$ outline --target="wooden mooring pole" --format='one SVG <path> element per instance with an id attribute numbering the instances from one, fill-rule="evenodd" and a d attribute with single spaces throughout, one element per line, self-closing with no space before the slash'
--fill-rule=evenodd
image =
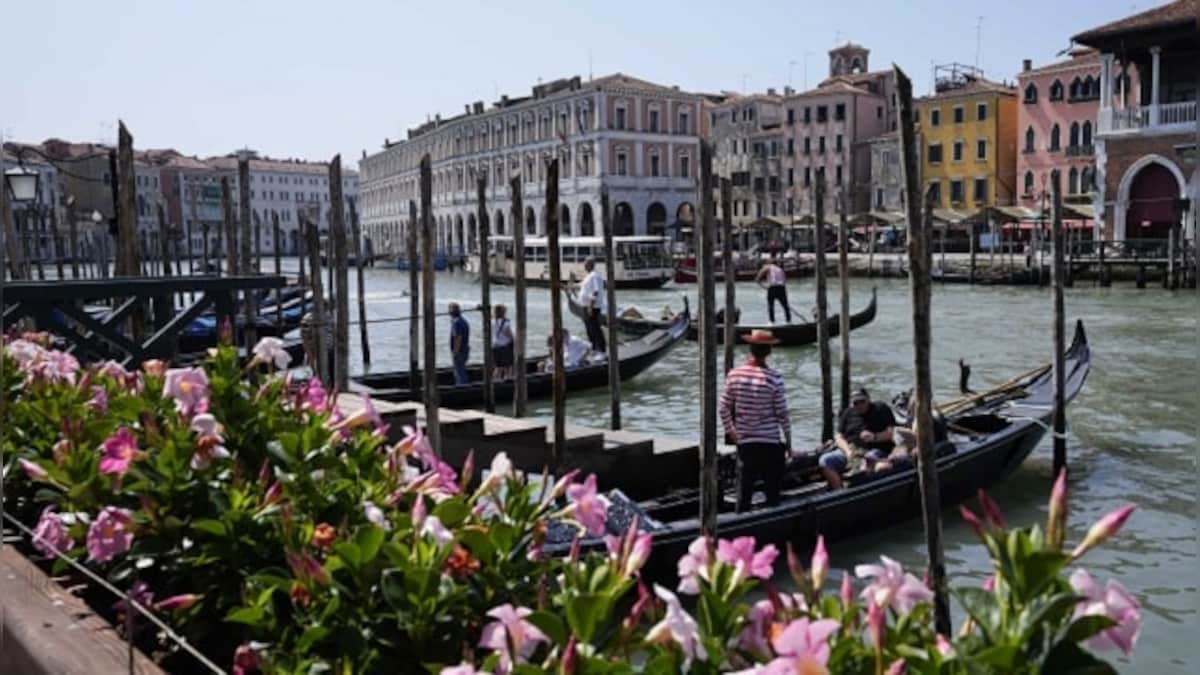
<path id="1" fill-rule="evenodd" d="M 814 183 L 815 227 L 815 277 L 817 338 L 819 349 L 821 388 L 821 441 L 824 442 L 833 438 L 833 424 L 831 362 L 827 305 L 827 277 L 825 227 L 825 176 L 823 168 L 818 168 Z"/>
<path id="2" fill-rule="evenodd" d="M 78 229 L 77 219 L 73 205 L 68 205 L 64 215 L 67 219 L 69 242 L 69 248 L 71 259 L 71 266 L 72 278 L 76 279 L 80 278 L 81 274 L 79 262 L 80 258 L 80 239 Z"/>
<path id="3" fill-rule="evenodd" d="M 839 257 L 840 305 L 839 321 L 840 353 L 840 410 L 849 408 L 851 384 L 850 329 L 850 307 L 848 249 L 849 230 L 847 218 L 848 201 L 844 191 L 840 194 L 841 206 L 839 217 L 839 237 L 838 241 Z"/>
<path id="4" fill-rule="evenodd" d="M 312 341 L 311 346 L 314 352 L 315 366 L 318 378 L 325 383 L 330 383 L 330 369 L 328 361 L 329 347 L 326 337 L 329 333 L 326 312 L 327 306 L 325 302 L 320 271 L 319 234 L 316 223 L 309 221 L 302 217 L 300 222 L 304 227 L 304 237 L 311 270 L 309 278 L 313 295 L 313 305 L 311 326 L 312 330 Z"/>
<path id="5" fill-rule="evenodd" d="M 412 400 L 419 399 L 420 386 L 419 367 L 420 349 L 419 344 L 420 338 L 421 294 L 419 280 L 420 251 L 420 218 L 416 201 L 409 200 L 409 222 L 407 230 L 407 250 L 410 299 L 409 322 L 409 349 L 410 387 Z"/>
<path id="6" fill-rule="evenodd" d="M 117 276 L 140 276 L 140 266 L 139 262 L 136 201 L 136 176 L 134 162 L 133 138 L 122 121 L 119 120 L 117 160 L 118 196 L 119 194 L 117 214 L 118 220 L 119 251 L 120 255 Z M 134 319 L 135 330 L 140 330 L 140 319 Z"/>
<path id="7" fill-rule="evenodd" d="M 698 201 L 700 208 L 699 218 L 695 225 L 697 273 L 700 288 L 698 332 L 700 388 L 700 516 L 703 533 L 714 539 L 717 533 L 717 520 L 721 497 L 718 476 L 717 447 L 717 391 L 715 315 L 714 222 L 712 184 L 712 152 L 708 141 L 700 140 L 700 173 Z M 726 316 L 726 322 L 733 318 Z"/>
<path id="8" fill-rule="evenodd" d="M 733 244 L 731 178 L 721 178 L 719 183 L 722 217 L 722 249 L 724 284 L 724 320 L 722 325 L 723 363 L 723 373 L 727 374 L 734 366 L 734 354 L 736 339 L 736 282 L 733 255 Z"/>
<path id="9" fill-rule="evenodd" d="M 222 198 L 223 226 L 218 231 L 216 246 L 217 250 L 215 254 L 217 274 L 219 276 L 223 273 L 220 259 L 223 255 L 226 259 L 225 273 L 232 275 L 236 273 L 236 257 L 232 252 L 234 248 L 233 225 L 233 212 L 231 191 L 227 175 L 221 178 Z"/>
<path id="10" fill-rule="evenodd" d="M 331 159 L 328 170 L 330 201 L 329 213 L 331 266 L 334 270 L 335 324 L 335 387 L 338 392 L 349 391 L 349 306 L 348 245 L 343 192 L 340 153 Z"/>
<path id="11" fill-rule="evenodd" d="M 65 279 L 65 258 L 63 242 L 60 236 L 58 218 L 58 204 L 52 204 L 49 213 L 51 237 L 53 242 L 52 247 L 55 259 L 57 275 L 57 279 L 61 280 Z"/>
<path id="12" fill-rule="evenodd" d="M 1064 265 L 1061 178 L 1061 172 L 1056 169 L 1051 172 L 1051 180 L 1053 199 L 1052 235 L 1053 241 L 1053 263 L 1052 272 L 1054 301 L 1053 306 L 1053 381 L 1054 385 L 1053 418 L 1053 473 L 1055 479 L 1066 467 L 1066 459 L 1065 376 L 1064 356 L 1065 348 L 1064 282 Z"/>
<path id="13" fill-rule="evenodd" d="M 240 224 L 239 241 L 240 256 L 235 248 L 231 246 L 231 253 L 236 261 L 237 274 L 252 275 L 252 218 L 250 182 L 250 168 L 248 156 L 243 155 L 238 159 Z M 248 354 L 257 341 L 257 332 L 255 325 L 257 318 L 257 300 L 255 291 L 245 291 L 243 295 L 243 312 L 245 323 L 243 330 L 243 342 Z"/>
<path id="14" fill-rule="evenodd" d="M 435 314 L 435 281 L 433 265 L 433 254 L 435 233 L 432 211 L 432 173 L 430 156 L 426 153 L 419 162 L 419 185 L 421 205 L 421 238 L 422 308 L 424 372 L 423 377 L 424 390 L 423 394 L 426 422 L 426 435 L 432 446 L 436 456 L 441 457 L 443 449 L 440 441 L 439 398 L 435 344 L 436 337 Z"/>
<path id="15" fill-rule="evenodd" d="M 605 185 L 601 190 L 600 204 L 602 233 L 604 241 L 605 261 L 605 287 L 607 310 L 606 314 L 607 334 L 608 379 L 610 396 L 610 428 L 614 430 L 622 429 L 621 410 L 621 386 L 617 334 L 617 312 L 615 286 L 615 249 L 612 230 L 608 189 Z"/>
<path id="16" fill-rule="evenodd" d="M 282 244 L 282 234 L 279 219 L 279 215 L 278 211 L 272 210 L 271 214 L 272 218 L 272 237 L 273 251 L 274 273 L 277 276 L 282 276 L 282 252 L 281 248 Z M 276 317 L 275 319 L 277 331 L 281 331 L 283 324 L 283 316 L 282 312 L 284 287 L 281 287 L 276 290 L 276 297 L 275 301 L 276 311 Z"/>
<path id="17" fill-rule="evenodd" d="M 359 326 L 360 350 L 364 369 L 368 368 L 371 362 L 366 305 L 365 278 L 364 267 L 366 263 L 365 248 L 363 244 L 361 228 L 354 198 L 350 197 L 347 201 L 350 219 L 351 231 L 351 236 L 354 243 L 354 253 L 356 260 L 356 288 L 358 320 Z"/>
<path id="18" fill-rule="evenodd" d="M 526 357 L 527 333 L 527 312 L 525 266 L 525 248 L 524 244 L 525 228 L 523 217 L 522 185 L 520 176 L 515 176 L 510 183 L 510 190 L 514 251 L 513 265 L 515 320 L 516 329 L 514 355 L 514 375 L 513 416 L 519 418 L 527 415 L 527 380 Z"/>
<path id="19" fill-rule="evenodd" d="M 923 200 L 918 170 L 919 152 L 914 141 L 912 83 L 899 67 L 894 67 L 897 88 L 902 170 L 906 193 L 905 203 L 909 226 L 909 274 L 913 313 L 914 364 L 915 393 L 914 412 L 919 457 L 917 462 L 927 549 L 929 578 L 934 594 L 935 623 L 938 634 L 948 635 L 952 629 L 947 595 L 940 515 L 940 497 L 932 423 L 932 389 L 929 352 L 931 337 L 930 307 L 932 203 L 927 194 Z M 926 206 L 923 220 L 920 207 L 923 202 Z"/>
<path id="20" fill-rule="evenodd" d="M 482 376 L 484 391 L 484 411 L 491 413 L 495 413 L 494 378 L 494 362 L 492 350 L 492 313 L 490 279 L 490 262 L 489 255 L 490 231 L 486 201 L 487 183 L 487 171 L 478 171 L 476 178 L 476 197 L 477 241 L 479 260 L 480 291 L 481 295 L 483 370 Z"/>
<path id="21" fill-rule="evenodd" d="M 565 414 L 566 392 L 566 377 L 564 359 L 565 340 L 563 333 L 561 298 L 561 254 L 559 246 L 558 183 L 558 158 L 552 158 L 546 164 L 545 211 L 546 230 L 548 239 L 547 251 L 549 262 L 552 335 L 553 337 L 552 356 L 554 369 L 553 376 L 553 440 L 551 471 L 556 472 L 562 468 L 566 447 Z"/>

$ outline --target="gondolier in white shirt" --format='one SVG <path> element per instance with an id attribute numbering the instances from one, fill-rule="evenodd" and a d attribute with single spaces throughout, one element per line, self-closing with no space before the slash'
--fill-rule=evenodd
<path id="1" fill-rule="evenodd" d="M 777 301 L 782 304 L 784 310 L 787 323 L 791 323 L 791 313 L 787 298 L 786 287 L 786 275 L 783 269 L 777 264 L 777 253 L 773 252 L 771 259 L 759 272 L 756 278 L 756 282 L 767 290 L 767 297 L 769 321 L 775 324 L 775 313 L 774 306 Z"/>
<path id="2" fill-rule="evenodd" d="M 606 302 L 605 279 L 596 267 L 594 258 L 588 257 L 584 263 L 584 268 L 587 273 L 581 285 L 579 295 L 581 303 L 584 309 L 584 322 L 587 334 L 587 338 L 595 351 L 606 353 L 607 348 L 606 339 L 600 324 L 600 318 L 606 310 Z"/>

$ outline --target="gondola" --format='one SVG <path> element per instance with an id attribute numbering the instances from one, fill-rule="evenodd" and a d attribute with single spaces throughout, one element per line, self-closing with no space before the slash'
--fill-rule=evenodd
<path id="1" fill-rule="evenodd" d="M 781 503 L 767 508 L 756 496 L 756 507 L 744 513 L 735 512 L 736 482 L 732 468 L 722 466 L 721 499 L 717 528 L 720 537 L 755 536 L 760 543 L 793 544 L 801 549 L 810 548 L 819 533 L 828 539 L 843 538 L 901 523 L 919 514 L 921 501 L 916 468 L 904 468 L 878 473 L 857 472 L 846 475 L 847 488 L 831 492 L 823 481 L 813 479 L 816 454 L 811 454 L 803 461 L 790 463 Z M 1021 376 L 1010 384 L 945 407 L 948 436 L 939 446 L 936 461 L 942 506 L 958 503 L 1011 475 L 1038 445 L 1052 422 L 1054 390 L 1052 369 L 1046 365 Z M 666 576 L 689 543 L 699 535 L 698 494 L 693 490 L 635 503 L 618 490 L 611 490 L 607 529 L 613 534 L 623 531 L 636 514 L 642 530 L 653 535 L 653 573 Z M 1090 371 L 1090 350 L 1081 321 L 1064 359 L 1066 402 L 1070 402 L 1081 390 Z M 545 550 L 562 555 L 569 548 L 574 528 L 555 522 Z M 583 549 L 604 550 L 603 538 L 584 539 Z"/>
<path id="2" fill-rule="evenodd" d="M 644 335 L 656 330 L 666 330 L 680 314 L 673 312 L 671 317 L 666 319 L 649 319 L 636 314 L 618 312 L 617 322 L 619 331 L 631 335 L 637 336 Z M 567 299 L 569 311 L 580 319 L 584 319 L 584 310 L 578 299 L 578 288 L 570 288 L 567 294 Z M 687 297 L 683 296 L 684 312 L 688 311 Z M 607 317 L 602 314 L 600 320 L 602 326 L 606 326 Z"/>
<path id="3" fill-rule="evenodd" d="M 795 258 L 780 258 L 777 262 L 784 271 L 787 278 L 800 278 L 812 275 L 814 268 L 814 263 L 810 260 Z M 674 271 L 674 280 L 676 284 L 697 283 L 697 273 L 694 257 L 689 257 L 680 261 Z M 751 260 L 741 259 L 735 267 L 735 281 L 755 281 L 761 268 Z M 720 282 L 724 280 L 724 265 L 719 261 L 715 266 L 714 272 L 716 281 Z"/>
<path id="4" fill-rule="evenodd" d="M 652 332 L 636 340 L 621 344 L 618 349 L 620 377 L 623 381 L 639 374 L 661 359 L 685 337 L 690 316 L 685 312 L 664 330 Z M 454 385 L 452 368 L 440 368 L 438 372 L 439 403 L 449 407 L 467 407 L 481 405 L 483 401 L 482 364 L 468 365 L 469 384 Z M 403 401 L 414 400 L 409 372 L 404 371 L 364 375 L 353 378 L 358 384 L 364 386 L 373 398 L 390 401 Z M 606 362 L 568 370 L 566 374 L 566 389 L 572 391 L 608 386 L 608 366 Z M 546 397 L 552 394 L 553 378 L 551 373 L 538 372 L 538 364 L 545 356 L 527 358 L 527 394 L 529 398 Z M 498 380 L 493 382 L 494 397 L 497 402 L 509 401 L 513 398 L 513 380 Z M 418 376 L 416 401 L 420 399 L 420 374 Z"/>
<path id="5" fill-rule="evenodd" d="M 739 324 L 734 328 L 739 338 L 755 330 L 769 330 L 779 342 L 780 347 L 811 345 L 817 342 L 817 323 L 762 324 L 758 325 L 748 324 Z M 853 330 L 872 322 L 875 318 L 877 306 L 877 290 L 873 288 L 871 302 L 862 310 L 850 316 L 850 328 Z M 830 338 L 840 335 L 840 316 L 834 315 L 826 318 Z M 698 327 L 694 321 L 688 331 L 688 340 L 698 340 Z M 724 329 L 718 323 L 717 334 L 718 343 L 723 341 Z"/>

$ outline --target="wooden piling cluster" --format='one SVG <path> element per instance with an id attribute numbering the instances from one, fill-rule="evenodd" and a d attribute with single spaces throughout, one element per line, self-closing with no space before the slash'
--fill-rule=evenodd
<path id="1" fill-rule="evenodd" d="M 514 176 L 509 184 L 514 244 L 514 257 L 515 321 L 516 329 L 514 355 L 514 381 L 513 416 L 519 418 L 526 416 L 527 385 L 526 368 L 527 322 L 524 232 L 522 189 L 521 176 Z"/>
<path id="2" fill-rule="evenodd" d="M 844 191 L 840 198 L 838 251 L 839 255 L 840 306 L 839 315 L 840 361 L 840 409 L 844 410 L 850 406 L 851 377 L 850 336 L 849 266 L 848 262 L 849 230 L 847 222 L 848 203 Z"/>
<path id="3" fill-rule="evenodd" d="M 478 239 L 480 259 L 479 271 L 481 300 L 483 364 L 484 408 L 489 413 L 495 412 L 495 405 L 493 377 L 495 368 L 492 350 L 492 312 L 490 284 L 490 263 L 489 254 L 490 230 L 486 202 L 487 172 L 479 172 L 476 183 Z"/>
<path id="4" fill-rule="evenodd" d="M 235 268 L 239 274 L 251 274 L 252 241 L 251 237 L 252 217 L 250 187 L 250 169 L 248 156 L 243 156 L 238 159 L 240 230 L 239 236 L 240 250 L 240 257 L 237 248 L 231 245 L 230 252 L 236 262 Z M 243 305 L 245 324 L 243 329 L 244 345 L 248 351 L 256 342 L 255 321 L 257 317 L 257 303 L 253 293 L 244 293 L 243 298 Z"/>
<path id="5" fill-rule="evenodd" d="M 1066 467 L 1065 373 L 1064 366 L 1065 337 L 1064 296 L 1064 267 L 1061 178 L 1061 172 L 1057 168 L 1051 172 L 1051 180 L 1053 199 L 1053 219 L 1052 223 L 1053 257 L 1052 277 L 1053 293 L 1053 359 L 1052 363 L 1054 391 L 1053 412 L 1053 473 L 1056 478 Z"/>
<path id="6" fill-rule="evenodd" d="M 348 197 L 347 204 L 349 211 L 352 238 L 355 258 L 358 319 L 361 357 L 365 368 L 369 368 L 371 357 L 366 306 L 365 275 L 364 266 L 366 262 L 361 230 L 355 200 Z"/>
<path id="7" fill-rule="evenodd" d="M 562 323 L 561 254 L 559 244 L 558 191 L 558 158 L 552 158 L 546 164 L 545 199 L 548 265 L 550 278 L 551 320 L 553 379 L 553 442 L 550 468 L 553 473 L 561 469 L 566 447 L 565 402 L 566 392 L 566 376 L 564 360 L 565 342 Z"/>
<path id="8" fill-rule="evenodd" d="M 833 439 L 833 424 L 831 362 L 829 347 L 829 338 L 826 279 L 827 279 L 824 200 L 825 196 L 825 177 L 823 169 L 817 169 L 814 184 L 815 224 L 815 267 L 816 317 L 820 367 L 821 387 L 821 442 Z"/>
<path id="9" fill-rule="evenodd" d="M 409 289 L 410 293 L 409 330 L 410 384 L 413 398 L 418 399 L 419 376 L 419 358 L 421 302 L 421 293 L 419 279 L 419 246 L 421 225 L 419 219 L 417 202 L 409 200 L 409 225 L 407 235 Z"/>
<path id="10" fill-rule="evenodd" d="M 736 283 L 733 250 L 732 207 L 731 178 L 720 178 L 720 197 L 722 216 L 722 252 L 725 300 L 722 342 L 724 351 L 723 372 L 727 374 L 734 366 L 734 350 L 736 339 Z"/>
<path id="11" fill-rule="evenodd" d="M 607 337 L 608 379 L 610 398 L 610 429 L 617 430 L 622 429 L 621 412 L 621 387 L 618 346 L 616 337 L 618 329 L 615 287 L 615 249 L 611 225 L 609 196 L 607 187 L 601 187 L 601 220 L 605 254 L 605 277 Z"/>
<path id="12" fill-rule="evenodd" d="M 714 221 L 712 187 L 712 151 L 708 142 L 701 140 L 700 145 L 700 169 L 699 192 L 700 216 L 695 227 L 696 247 L 696 264 L 700 293 L 698 325 L 699 366 L 700 380 L 700 468 L 700 516 L 703 532 L 714 538 L 717 532 L 717 519 L 721 497 L 717 471 L 717 419 L 715 319 Z M 726 322 L 731 321 L 731 317 L 726 317 Z"/>
<path id="13" fill-rule="evenodd" d="M 435 343 L 436 328 L 435 323 L 435 281 L 433 265 L 433 254 L 435 233 L 432 211 L 432 173 L 430 156 L 426 154 L 420 159 L 419 172 L 419 181 L 421 232 L 421 278 L 424 371 L 422 380 L 424 384 L 423 399 L 426 415 L 426 435 L 438 457 L 442 452 L 438 412 L 439 400 Z"/>

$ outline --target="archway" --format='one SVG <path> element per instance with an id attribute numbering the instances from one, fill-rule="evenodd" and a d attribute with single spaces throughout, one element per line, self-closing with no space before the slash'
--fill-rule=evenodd
<path id="1" fill-rule="evenodd" d="M 1129 168 L 1121 184 L 1121 202 L 1125 204 L 1124 232 L 1119 234 L 1119 239 L 1167 239 L 1172 227 L 1179 223 L 1181 215 L 1177 208 L 1177 201 L 1182 195 L 1184 183 L 1178 168 L 1165 159 L 1144 161 L 1151 158 L 1145 158 Z"/>
<path id="2" fill-rule="evenodd" d="M 527 206 L 525 210 L 525 233 L 528 235 L 537 235 L 537 224 L 536 213 L 532 206 Z"/>
<path id="3" fill-rule="evenodd" d="M 505 219 L 503 210 L 497 209 L 496 211 L 494 223 L 494 230 L 493 234 L 498 235 L 505 235 Z"/>
<path id="4" fill-rule="evenodd" d="M 463 246 L 465 240 L 464 233 L 464 222 L 462 214 L 455 215 L 454 228 L 450 236 L 449 246 L 452 252 L 456 254 L 462 254 Z"/>
<path id="5" fill-rule="evenodd" d="M 569 206 L 561 203 L 559 211 L 559 224 L 560 234 L 567 236 L 571 236 L 572 232 Z"/>
<path id="6" fill-rule="evenodd" d="M 630 236 L 635 233 L 635 229 L 633 211 L 630 205 L 626 202 L 620 202 L 615 205 L 612 219 L 614 236 Z"/>
<path id="7" fill-rule="evenodd" d="M 667 211 L 664 205 L 659 202 L 653 202 L 647 209 L 646 217 L 647 229 L 647 234 L 657 235 L 661 236 L 664 232 L 667 222 Z"/>
<path id="8" fill-rule="evenodd" d="M 590 203 L 582 202 L 580 206 L 580 216 L 579 221 L 580 225 L 579 232 L 580 236 L 588 237 L 595 236 L 595 226 L 593 212 Z"/>
<path id="9" fill-rule="evenodd" d="M 476 243 L 478 239 L 479 230 L 474 213 L 469 213 L 467 219 L 466 242 L 466 248 L 465 252 L 469 254 L 476 252 Z"/>

